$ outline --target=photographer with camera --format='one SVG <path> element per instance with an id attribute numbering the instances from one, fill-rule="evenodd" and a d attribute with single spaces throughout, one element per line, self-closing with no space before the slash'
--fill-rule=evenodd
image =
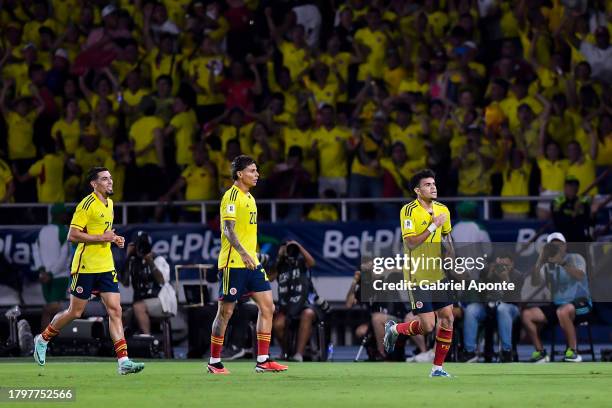
<path id="1" fill-rule="evenodd" d="M 293 361 L 302 362 L 305 348 L 311 336 L 313 323 L 323 319 L 324 315 L 329 309 L 327 302 L 319 298 L 311 281 L 310 270 L 315 264 L 315 260 L 305 248 L 293 239 L 281 245 L 278 252 L 276 263 L 270 276 L 271 280 L 278 279 L 278 292 L 279 312 L 274 316 L 273 328 L 276 337 L 282 345 L 282 354 L 285 355 L 289 349 L 286 336 L 287 328 L 291 328 L 293 322 L 299 322 L 295 352 L 289 359 Z"/>
<path id="2" fill-rule="evenodd" d="M 464 310 L 464 325 L 463 329 L 464 341 L 464 352 L 462 360 L 466 362 L 475 362 L 479 358 L 476 354 L 478 327 L 489 317 L 496 319 L 498 332 L 501 342 L 500 358 L 501 362 L 513 362 L 512 343 L 512 332 L 513 324 L 520 314 L 519 308 L 516 304 L 503 301 L 504 293 L 490 292 L 485 294 L 481 302 L 468 303 Z M 514 267 L 514 260 L 512 255 L 503 253 L 498 255 L 481 278 L 482 282 L 489 283 L 514 282 L 520 293 L 520 286 L 524 275 Z"/>
<path id="3" fill-rule="evenodd" d="M 529 307 L 523 310 L 522 317 L 523 323 L 535 347 L 535 351 L 532 354 L 531 361 L 536 363 L 549 361 L 549 357 L 544 349 L 540 338 L 538 328 L 546 324 L 558 322 L 564 332 L 567 342 L 564 361 L 569 362 L 579 362 L 583 360 L 577 352 L 577 343 L 576 330 L 574 324 L 575 319 L 584 319 L 591 312 L 592 304 L 589 293 L 585 259 L 579 253 L 568 253 L 566 239 L 562 233 L 554 232 L 547 237 L 547 244 L 543 247 L 532 275 L 532 282 L 536 285 L 542 285 L 548 287 L 552 295 L 553 305 Z"/>
<path id="4" fill-rule="evenodd" d="M 362 299 L 362 287 L 371 285 L 371 277 L 372 263 L 369 261 L 362 264 L 360 270 L 355 271 L 351 285 L 346 295 L 345 306 L 350 309 L 356 306 L 360 306 L 368 311 L 369 315 L 368 321 L 360 324 L 355 330 L 356 337 L 360 338 L 367 352 L 369 361 L 386 361 L 427 362 L 433 361 L 434 354 L 433 349 L 428 350 L 423 334 L 407 337 L 402 335 L 398 339 L 394 352 L 388 355 L 385 351 L 383 342 L 385 322 L 392 320 L 408 322 L 415 319 L 414 314 L 406 307 L 405 303 L 397 302 L 379 302 L 372 298 L 368 299 Z M 404 344 L 408 338 L 413 342 L 417 349 L 418 353 L 406 359 Z"/>
<path id="5" fill-rule="evenodd" d="M 175 291 L 170 282 L 170 267 L 165 258 L 152 252 L 152 242 L 150 237 L 145 231 L 139 231 L 134 242 L 129 243 L 127 247 L 127 255 L 126 270 L 122 277 L 122 284 L 126 287 L 130 285 L 130 280 L 134 291 L 133 300 L 133 309 L 141 334 L 151 335 L 150 322 L 151 317 L 157 318 L 177 314 L 177 301 Z"/>

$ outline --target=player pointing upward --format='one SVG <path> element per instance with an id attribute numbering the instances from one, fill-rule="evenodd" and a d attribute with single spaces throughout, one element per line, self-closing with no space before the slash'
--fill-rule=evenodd
<path id="1" fill-rule="evenodd" d="M 213 374 L 230 374 L 221 362 L 221 354 L 226 328 L 234 309 L 236 301 L 245 295 L 250 295 L 260 308 L 257 323 L 257 363 L 254 369 L 258 372 L 274 372 L 287 370 L 287 366 L 279 364 L 269 359 L 269 353 L 274 307 L 271 289 L 266 273 L 257 259 L 257 209 L 255 200 L 249 192 L 257 183 L 259 176 L 255 161 L 248 156 L 240 155 L 232 161 L 232 170 L 233 186 L 226 191 L 220 204 L 222 237 L 221 248 L 218 260 L 218 268 L 220 272 L 220 282 L 218 309 L 212 328 L 211 341 L 211 355 L 208 366 L 208 371 Z"/>
<path id="2" fill-rule="evenodd" d="M 443 239 L 450 239 L 451 226 L 448 208 L 444 205 L 436 201 L 437 193 L 434 173 L 430 170 L 423 170 L 412 176 L 411 185 L 417 195 L 416 199 L 402 208 L 400 215 L 402 234 L 405 252 L 411 257 L 442 257 L 441 244 Z M 418 289 L 409 292 L 413 312 L 418 318 L 409 322 L 396 324 L 393 320 L 386 323 L 385 328 L 384 346 L 387 352 L 392 352 L 398 335 L 403 334 L 408 336 L 417 335 L 424 335 L 434 330 L 437 318 L 438 323 L 437 327 L 435 355 L 430 377 L 451 377 L 442 367 L 452 341 L 453 329 L 453 312 L 452 304 L 447 297 L 433 299 L 430 291 L 422 291 Z M 435 282 L 445 279 L 444 271 L 436 266 L 431 267 L 428 265 L 415 271 L 405 271 L 408 280 L 417 283 L 424 281 Z"/>
<path id="3" fill-rule="evenodd" d="M 47 343 L 58 334 L 60 330 L 75 319 L 81 316 L 92 293 L 100 295 L 109 316 L 109 328 L 118 361 L 118 372 L 122 375 L 139 372 L 144 369 L 144 364 L 131 361 L 128 357 L 126 341 L 124 337 L 119 289 L 111 248 L 112 242 L 123 249 L 125 240 L 113 231 L 113 201 L 109 198 L 113 193 L 113 182 L 110 172 L 105 167 L 94 167 L 88 171 L 88 180 L 94 191 L 82 200 L 77 206 L 70 225 L 68 240 L 78 243 L 74 256 L 71 269 L 72 278 L 70 304 L 68 309 L 57 314 L 43 332 L 35 338 L 34 358 L 39 365 L 45 365 Z"/>

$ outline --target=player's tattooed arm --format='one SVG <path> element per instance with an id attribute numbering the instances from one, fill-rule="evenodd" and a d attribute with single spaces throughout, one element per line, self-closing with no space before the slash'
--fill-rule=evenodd
<path id="1" fill-rule="evenodd" d="M 241 244 L 236 235 L 234 230 L 235 224 L 235 220 L 224 220 L 224 234 L 227 238 L 233 248 L 235 248 L 238 253 L 241 257 L 247 268 L 252 269 L 256 268 L 256 263 L 244 248 Z"/>
<path id="2" fill-rule="evenodd" d="M 456 254 L 453 239 L 450 233 L 448 234 L 443 234 L 441 239 L 444 252 L 444 258 L 450 258 L 454 260 L 456 258 Z M 453 278 L 460 279 L 464 279 L 461 275 L 456 273 L 453 269 L 447 271 L 452 274 Z"/>
<path id="3" fill-rule="evenodd" d="M 224 220 L 224 234 L 232 246 L 240 254 L 246 253 L 245 249 L 243 248 L 236 235 L 234 229 L 235 225 L 235 221 L 231 220 Z"/>
<path id="4" fill-rule="evenodd" d="M 446 257 L 449 257 L 454 258 L 456 255 L 454 244 L 454 242 L 451 234 L 450 233 L 448 234 L 443 234 L 442 237 L 442 243 L 444 248 L 446 252 Z"/>

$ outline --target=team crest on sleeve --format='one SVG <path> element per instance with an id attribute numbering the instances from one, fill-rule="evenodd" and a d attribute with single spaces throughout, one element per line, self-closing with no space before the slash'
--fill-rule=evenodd
<path id="1" fill-rule="evenodd" d="M 404 228 L 407 229 L 413 229 L 413 224 L 411 220 L 409 219 L 405 219 L 404 222 Z"/>
<path id="2" fill-rule="evenodd" d="M 227 207 L 227 213 L 230 214 L 235 214 L 236 211 L 235 204 L 228 204 Z"/>

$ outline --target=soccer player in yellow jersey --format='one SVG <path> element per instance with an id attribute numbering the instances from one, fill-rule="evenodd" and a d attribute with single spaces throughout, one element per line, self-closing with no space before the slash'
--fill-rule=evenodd
<path id="1" fill-rule="evenodd" d="M 255 199 L 248 191 L 257 184 L 259 175 L 256 163 L 250 156 L 239 155 L 232 162 L 232 176 L 234 183 L 225 193 L 220 204 L 221 224 L 221 249 L 218 260 L 220 279 L 218 310 L 212 326 L 211 341 L 211 355 L 207 369 L 210 374 L 230 374 L 221 362 L 221 354 L 226 327 L 231 317 L 237 300 L 244 296 L 250 295 L 259 307 L 257 326 L 257 363 L 255 367 L 256 372 L 273 372 L 284 371 L 288 368 L 269 359 L 269 355 L 274 307 L 271 289 L 266 272 L 258 261 L 256 252 L 257 244 L 257 209 Z"/>
<path id="2" fill-rule="evenodd" d="M 441 248 L 443 240 L 452 243 L 450 239 L 451 227 L 449 210 L 446 206 L 436 201 L 437 193 L 434 173 L 430 170 L 421 170 L 412 177 L 411 184 L 417 198 L 402 208 L 400 214 L 402 236 L 405 250 L 412 258 L 423 255 L 430 257 L 441 257 L 442 253 Z M 433 299 L 430 291 L 417 289 L 409 291 L 413 312 L 418 318 L 409 322 L 396 324 L 393 320 L 386 323 L 384 342 L 387 353 L 392 352 L 398 335 L 403 334 L 408 336 L 417 335 L 425 335 L 433 331 L 437 322 L 436 345 L 433 366 L 430 377 L 451 377 L 441 366 L 451 346 L 453 330 L 453 306 L 449 299 Z M 430 283 L 443 280 L 445 276 L 444 271 L 435 267 L 431 268 L 427 264 L 426 267 L 408 271 L 407 275 L 408 280 L 417 284 L 422 283 Z"/>
<path id="3" fill-rule="evenodd" d="M 43 332 L 35 337 L 34 352 L 34 359 L 41 366 L 45 365 L 47 343 L 59 334 L 60 330 L 75 319 L 80 318 L 92 293 L 101 296 L 109 317 L 109 328 L 118 361 L 118 373 L 122 375 L 141 372 L 144 368 L 144 364 L 135 362 L 129 359 L 127 353 L 127 345 L 124 337 L 121 306 L 117 275 L 115 270 L 111 248 L 112 243 L 123 249 L 125 241 L 123 237 L 115 234 L 113 227 L 113 201 L 109 198 L 113 193 L 113 182 L 110 172 L 105 167 L 95 167 L 90 169 L 87 176 L 93 192 L 82 200 L 77 206 L 70 225 L 68 240 L 78 245 L 73 258 L 71 270 L 72 278 L 70 304 L 68 309 L 57 314 Z"/>

